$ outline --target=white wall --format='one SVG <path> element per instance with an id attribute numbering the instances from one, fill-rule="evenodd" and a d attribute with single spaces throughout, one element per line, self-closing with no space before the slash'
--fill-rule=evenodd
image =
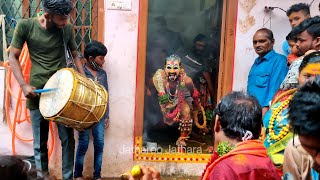
<path id="1" fill-rule="evenodd" d="M 123 151 L 123 147 L 133 147 L 134 131 L 134 115 L 136 86 L 137 44 L 139 5 L 139 0 L 132 0 L 132 11 L 126 11 L 106 10 L 105 21 L 105 43 L 109 51 L 105 68 L 108 73 L 110 104 L 110 126 L 106 133 L 105 147 L 103 167 L 103 176 L 116 177 L 125 172 L 131 169 L 134 164 L 148 164 L 153 165 L 165 174 L 173 174 L 177 173 L 182 174 L 187 174 L 191 175 L 200 174 L 204 168 L 204 164 L 167 163 L 157 163 L 133 162 L 133 153 L 119 153 Z M 93 152 L 89 152 L 88 156 L 92 156 Z M 92 168 L 87 171 L 92 172 Z"/>
<path id="2" fill-rule="evenodd" d="M 133 146 L 134 122 L 134 114 L 136 75 L 137 49 L 138 17 L 139 0 L 132 0 L 132 11 L 105 10 L 105 31 L 104 36 L 106 45 L 109 50 L 105 67 L 108 74 L 108 78 L 110 103 L 110 126 L 107 131 L 106 134 L 103 169 L 104 169 L 103 176 L 118 176 L 133 165 L 132 158 L 132 154 L 120 154 L 121 146 L 131 147 Z"/>
<path id="3" fill-rule="evenodd" d="M 274 48 L 277 53 L 283 53 L 282 48 L 282 44 L 285 38 L 291 29 L 286 13 L 279 9 L 275 9 L 270 13 L 266 13 L 264 7 L 267 6 L 279 7 L 285 10 L 287 10 L 291 5 L 302 2 L 305 3 L 309 3 L 313 0 L 256 0 L 256 4 L 249 13 L 249 15 L 253 16 L 255 20 L 255 24 L 252 26 L 247 26 L 250 27 L 247 32 L 241 32 L 240 21 L 245 19 L 248 14 L 241 6 L 241 4 L 250 1 L 255 1 L 253 0 L 239 0 L 238 7 L 238 16 L 236 36 L 236 49 L 234 61 L 233 89 L 234 90 L 246 90 L 247 82 L 247 77 L 252 64 L 257 56 L 253 48 L 252 43 L 252 38 L 256 30 L 257 30 L 263 27 L 269 28 L 273 31 L 275 38 L 275 44 Z M 319 15 L 318 4 L 319 6 L 319 0 L 315 0 L 311 7 L 311 16 Z"/>

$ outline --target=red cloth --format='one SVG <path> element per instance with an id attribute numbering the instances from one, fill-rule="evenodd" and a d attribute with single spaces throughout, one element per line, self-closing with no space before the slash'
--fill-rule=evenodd
<path id="1" fill-rule="evenodd" d="M 207 168 L 202 179 L 205 180 L 266 180 L 280 180 L 281 178 L 277 172 L 277 170 L 270 159 L 267 155 L 267 151 L 261 142 L 256 140 L 249 140 L 244 142 L 238 143 L 234 149 L 227 154 L 217 159 L 210 165 Z"/>
<path id="2" fill-rule="evenodd" d="M 199 107 L 199 96 L 200 94 L 197 89 L 194 88 L 193 95 L 192 96 L 194 100 L 195 106 L 195 107 Z"/>
<path id="3" fill-rule="evenodd" d="M 298 58 L 300 56 L 298 56 L 294 54 L 289 54 L 287 58 L 288 62 L 288 64 L 290 64 Z"/>

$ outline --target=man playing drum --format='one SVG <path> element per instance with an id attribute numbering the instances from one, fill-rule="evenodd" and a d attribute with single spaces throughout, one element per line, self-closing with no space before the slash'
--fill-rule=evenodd
<path id="1" fill-rule="evenodd" d="M 51 76 L 59 69 L 66 67 L 66 63 L 64 42 L 67 44 L 71 51 L 77 68 L 81 74 L 85 75 L 81 62 L 77 55 L 75 39 L 72 30 L 72 26 L 68 22 L 69 16 L 73 6 L 71 0 L 42 0 L 43 4 L 44 14 L 39 17 L 21 20 L 17 25 L 12 39 L 9 60 L 13 73 L 19 84 L 27 100 L 27 107 L 30 111 L 34 141 L 34 153 L 36 168 L 43 172 L 48 172 L 48 154 L 47 145 L 49 126 L 49 122 L 44 119 L 39 110 L 39 96 L 33 90 L 42 88 Z M 73 179 L 74 150 L 74 138 L 73 129 L 57 124 L 59 136 L 62 146 L 62 173 L 63 179 Z M 18 59 L 21 53 L 24 43 L 27 43 L 31 59 L 32 65 L 30 76 L 30 84 L 28 84 L 23 77 L 20 64 Z"/>

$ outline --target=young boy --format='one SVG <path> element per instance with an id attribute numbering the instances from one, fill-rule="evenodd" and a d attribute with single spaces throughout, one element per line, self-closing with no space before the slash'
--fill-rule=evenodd
<path id="1" fill-rule="evenodd" d="M 289 33 L 286 38 L 287 41 L 289 45 L 291 53 L 289 54 L 287 58 L 288 62 L 288 66 L 290 66 L 292 62 L 296 60 L 299 56 L 299 52 L 295 44 L 296 40 L 297 39 L 290 34 L 292 33 Z"/>
<path id="2" fill-rule="evenodd" d="M 95 81 L 104 86 L 108 92 L 107 76 L 106 72 L 101 68 L 105 61 L 104 59 L 107 53 L 107 48 L 101 43 L 96 41 L 92 41 L 86 45 L 84 52 L 84 56 L 87 62 L 84 66 L 84 70 L 87 77 Z M 98 124 L 92 128 L 92 132 L 94 143 L 93 141 L 94 147 L 94 179 L 101 179 L 101 167 L 103 154 L 104 140 L 104 128 L 108 126 L 109 114 L 109 105 L 104 116 Z M 76 155 L 74 178 L 78 180 L 84 179 L 82 178 L 83 164 L 85 155 L 88 148 L 89 140 L 89 134 L 91 129 L 87 129 L 87 130 L 79 132 L 78 146 Z"/>

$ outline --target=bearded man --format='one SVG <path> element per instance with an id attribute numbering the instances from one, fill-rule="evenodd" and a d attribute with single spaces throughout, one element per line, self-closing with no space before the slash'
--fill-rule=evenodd
<path id="1" fill-rule="evenodd" d="M 55 72 L 67 66 L 65 50 L 70 49 L 76 67 L 81 74 L 85 75 L 81 62 L 78 56 L 77 49 L 72 26 L 69 22 L 69 18 L 73 7 L 72 1 L 68 0 L 43 0 L 42 2 L 44 15 L 19 21 L 15 29 L 11 45 L 9 58 L 10 66 L 15 77 L 21 88 L 24 95 L 27 99 L 27 107 L 30 111 L 30 116 L 32 127 L 34 141 L 33 142 L 34 154 L 36 169 L 41 172 L 47 173 L 49 169 L 48 164 L 48 150 L 47 146 L 49 127 L 49 121 L 45 120 L 39 109 L 39 102 L 40 96 L 34 92 L 34 90 L 43 88 L 46 83 Z M 63 180 L 73 179 L 74 159 L 74 149 L 75 143 L 74 138 L 73 129 L 57 123 L 59 137 L 61 141 L 62 149 L 62 176 Z M 30 83 L 24 79 L 21 66 L 19 62 L 19 56 L 21 55 L 22 49 L 25 43 L 27 44 L 32 64 L 30 75 Z"/>

